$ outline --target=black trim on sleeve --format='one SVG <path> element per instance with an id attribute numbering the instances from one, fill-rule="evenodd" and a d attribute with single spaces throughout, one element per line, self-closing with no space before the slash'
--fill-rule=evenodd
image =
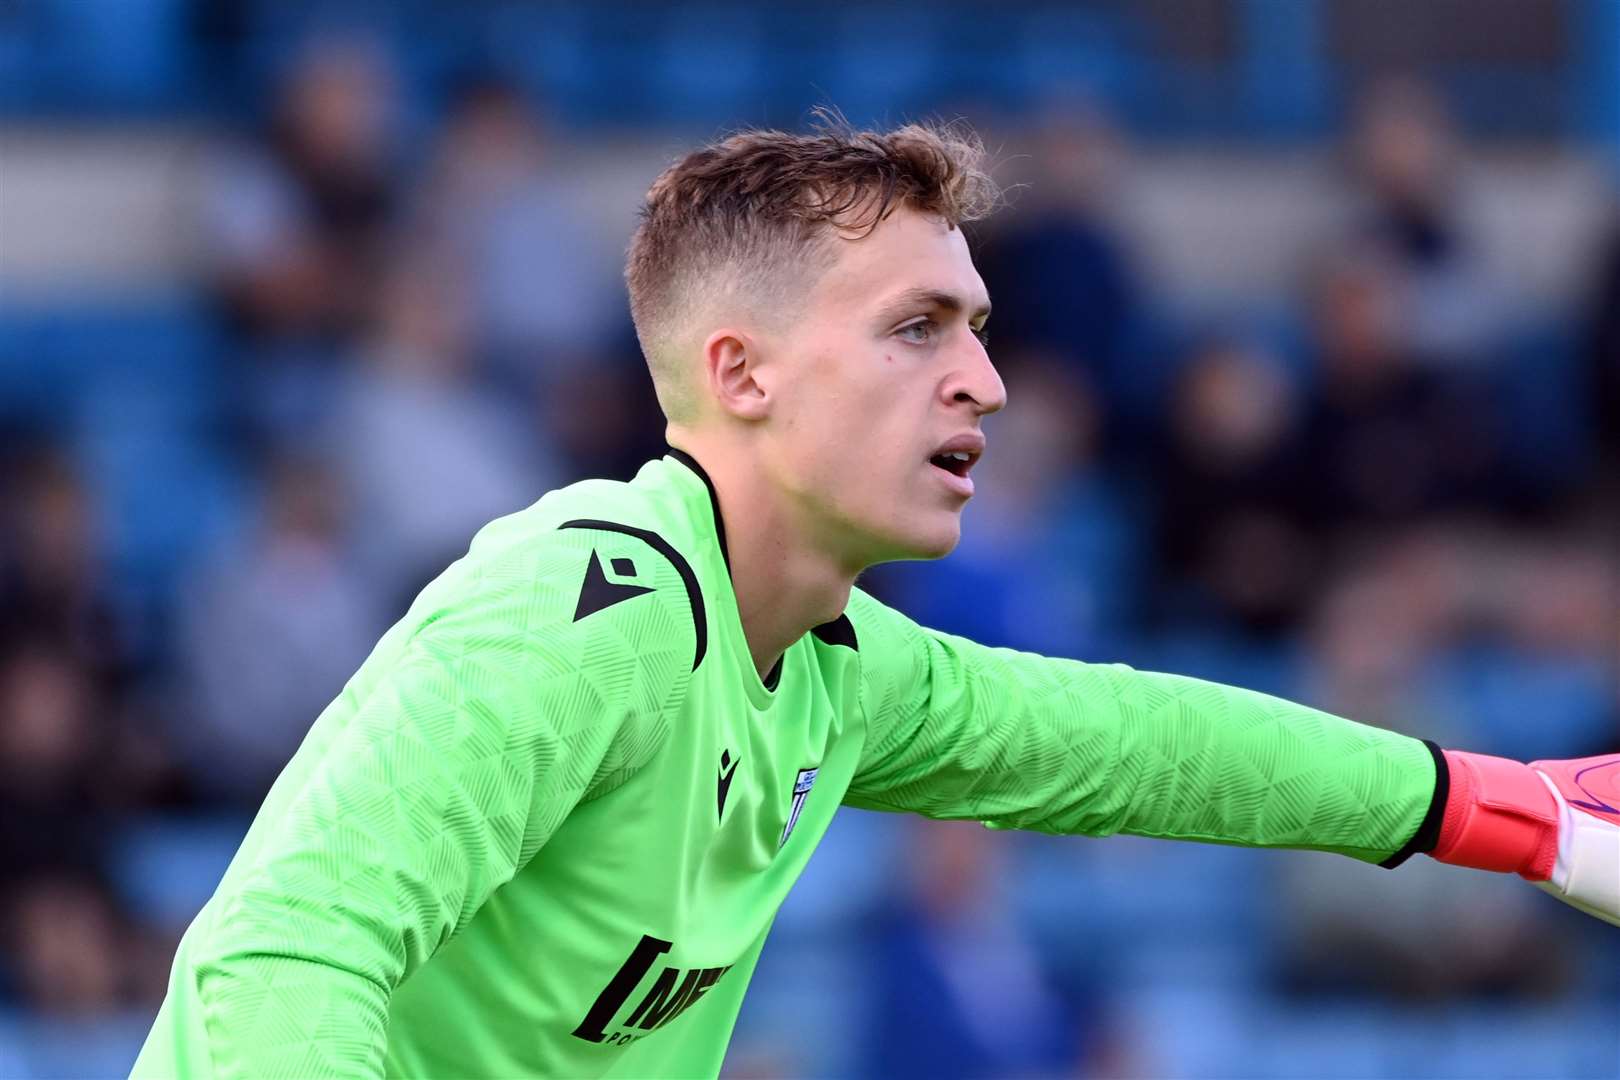
<path id="1" fill-rule="evenodd" d="M 1408 843 L 1389 858 L 1377 865 L 1390 869 L 1396 868 L 1415 854 L 1432 852 L 1438 842 L 1450 789 L 1449 767 L 1439 746 L 1431 740 L 1422 740 L 1433 757 L 1436 776 L 1435 789 L 1426 813 L 1416 832 Z"/>
<path id="2" fill-rule="evenodd" d="M 666 558 L 680 575 L 686 590 L 694 624 L 695 638 L 695 652 L 692 669 L 696 670 L 706 653 L 707 637 L 706 614 L 703 599 L 695 573 L 685 558 L 662 537 L 650 531 L 618 523 L 593 519 L 576 519 L 561 523 L 559 529 L 592 529 L 619 533 L 640 539 Z"/>
<path id="3" fill-rule="evenodd" d="M 709 475 L 700 463 L 687 452 L 666 444 L 667 453 L 696 473 L 703 482 L 708 491 L 712 508 L 715 531 L 723 559 L 729 575 L 730 570 L 729 555 L 724 522 L 716 489 Z"/>

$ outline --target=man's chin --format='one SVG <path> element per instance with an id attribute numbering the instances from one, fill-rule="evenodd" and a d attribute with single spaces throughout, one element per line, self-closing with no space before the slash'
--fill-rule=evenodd
<path id="1" fill-rule="evenodd" d="M 950 527 L 943 527 L 928 533 L 918 532 L 893 538 L 882 550 L 882 554 L 871 561 L 871 565 L 887 562 L 937 560 L 950 554 L 959 544 L 961 537 L 959 519 L 955 519 Z"/>
<path id="2" fill-rule="evenodd" d="M 922 560 L 933 560 L 943 558 L 951 553 L 959 545 L 961 537 L 960 530 L 952 530 L 948 537 L 942 537 L 933 542 L 921 547 L 911 558 Z"/>

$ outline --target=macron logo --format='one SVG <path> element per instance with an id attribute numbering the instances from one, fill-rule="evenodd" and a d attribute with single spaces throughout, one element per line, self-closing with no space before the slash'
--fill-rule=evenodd
<path id="1" fill-rule="evenodd" d="M 732 759 L 728 750 L 723 750 L 720 762 L 720 768 L 718 782 L 718 813 L 717 818 L 723 818 L 724 807 L 732 780 L 741 759 Z"/>
<path id="2" fill-rule="evenodd" d="M 590 615 L 623 601 L 654 590 L 650 587 L 631 584 L 618 584 L 607 579 L 596 551 L 592 550 L 573 620 L 577 622 Z M 637 574 L 634 564 L 629 558 L 614 558 L 612 564 L 615 574 L 622 577 L 633 577 Z"/>

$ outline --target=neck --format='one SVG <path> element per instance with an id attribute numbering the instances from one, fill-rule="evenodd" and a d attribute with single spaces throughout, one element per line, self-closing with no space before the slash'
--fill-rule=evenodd
<path id="1" fill-rule="evenodd" d="M 791 512 L 785 501 L 745 454 L 720 451 L 687 437 L 671 443 L 699 462 L 711 480 L 718 502 L 732 585 L 751 659 L 763 680 L 788 648 L 814 627 L 833 620 L 844 612 L 857 572 L 841 566 L 836 558 L 817 549 L 810 541 L 813 534 Z"/>

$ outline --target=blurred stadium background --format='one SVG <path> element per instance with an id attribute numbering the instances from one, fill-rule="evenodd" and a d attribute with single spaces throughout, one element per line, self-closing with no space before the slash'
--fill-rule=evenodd
<path id="1" fill-rule="evenodd" d="M 161 997 L 173 943 L 212 888 L 274 773 L 381 632 L 483 522 L 586 474 L 626 477 L 662 440 L 616 273 L 641 192 L 671 156 L 734 125 L 802 126 L 812 104 L 835 103 L 858 123 L 965 116 L 997 151 L 1015 207 L 971 234 L 996 305 L 991 350 L 1010 384 L 960 550 L 946 562 L 874 571 L 869 586 L 925 622 L 995 643 L 1231 681 L 1475 750 L 1532 759 L 1620 749 L 1620 0 L 1117 0 L 1088 3 L 290 3 L 283 0 L 3 0 L 0 15 L 0 1077 L 123 1074 Z M 1620 1077 L 1620 936 L 1519 884 L 1419 861 L 1393 874 L 1320 855 L 1004 835 L 846 811 L 780 917 L 727 1066 L 738 1076 Z"/>

